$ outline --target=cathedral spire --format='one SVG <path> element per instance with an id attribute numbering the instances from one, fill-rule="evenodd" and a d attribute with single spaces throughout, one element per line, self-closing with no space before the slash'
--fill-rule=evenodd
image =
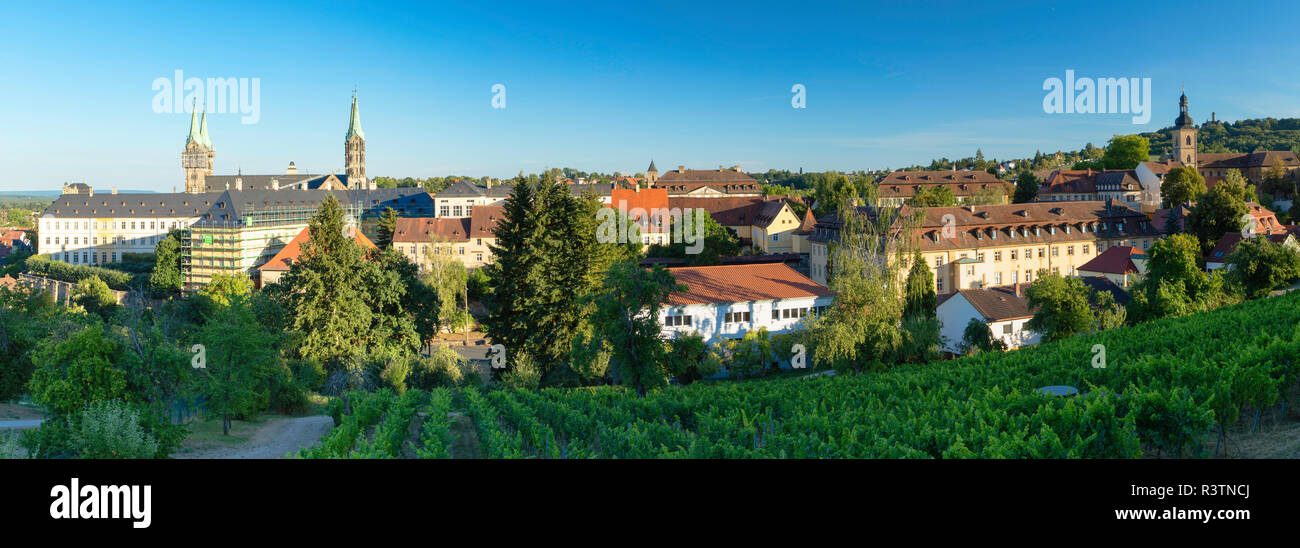
<path id="1" fill-rule="evenodd" d="M 356 95 L 355 90 L 352 99 L 350 119 L 349 126 L 345 137 L 345 141 L 350 141 L 354 135 L 359 137 L 364 140 L 365 136 L 361 126 Z"/>
<path id="2" fill-rule="evenodd" d="M 211 148 L 212 144 L 209 137 L 206 120 L 206 103 L 202 110 L 202 113 L 200 117 L 200 128 L 199 135 L 201 140 L 200 144 L 206 148 Z"/>
<path id="3" fill-rule="evenodd" d="M 345 139 L 345 165 L 346 187 L 350 189 L 360 189 L 373 188 L 373 184 L 365 176 L 365 136 L 360 124 L 359 113 L 355 89 L 352 98 L 351 112 L 348 130 Z"/>
<path id="4" fill-rule="evenodd" d="M 202 145 L 202 137 L 200 131 L 200 126 L 198 122 L 198 118 L 197 99 L 194 99 L 191 112 L 192 116 L 188 135 L 186 141 L 187 148 L 192 143 Z"/>

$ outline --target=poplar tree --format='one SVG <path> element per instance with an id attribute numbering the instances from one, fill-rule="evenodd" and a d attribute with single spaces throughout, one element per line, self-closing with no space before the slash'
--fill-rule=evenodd
<path id="1" fill-rule="evenodd" d="M 934 277 L 919 250 L 914 253 L 912 262 L 906 283 L 906 293 L 904 307 L 904 316 L 915 316 L 933 318 L 936 313 L 936 293 L 934 285 Z"/>

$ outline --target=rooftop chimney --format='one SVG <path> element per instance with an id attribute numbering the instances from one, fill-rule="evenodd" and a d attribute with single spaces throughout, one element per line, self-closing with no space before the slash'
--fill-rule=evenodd
<path id="1" fill-rule="evenodd" d="M 679 165 L 678 168 L 678 172 L 680 173 L 684 173 L 685 169 L 683 165 Z"/>
<path id="2" fill-rule="evenodd" d="M 1015 294 L 1018 298 L 1022 296 L 1021 282 L 1017 281 L 1015 284 Z"/>
<path id="3" fill-rule="evenodd" d="M 118 188 L 115 186 L 111 188 L 111 194 L 114 195 L 118 194 Z"/>

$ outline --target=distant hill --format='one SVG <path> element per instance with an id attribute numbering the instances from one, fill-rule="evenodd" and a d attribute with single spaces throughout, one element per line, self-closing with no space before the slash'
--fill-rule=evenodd
<path id="1" fill-rule="evenodd" d="M 1300 119 L 1294 118 L 1275 119 L 1271 118 L 1242 120 L 1234 122 L 1207 122 L 1200 125 L 1198 151 L 1203 152 L 1230 152 L 1245 153 L 1261 150 L 1300 151 Z M 1156 132 L 1140 134 L 1149 140 L 1151 145 L 1150 150 L 1153 155 L 1162 155 L 1172 148 L 1170 137 L 1173 127 L 1166 127 Z"/>
<path id="2" fill-rule="evenodd" d="M 56 190 L 54 191 L 0 191 L 0 198 L 7 199 L 15 199 L 38 198 L 47 199 L 61 195 L 61 191 Z"/>
<path id="3" fill-rule="evenodd" d="M 30 198 L 49 199 L 62 195 L 61 190 L 26 190 L 22 191 L 0 191 L 0 199 L 19 199 Z M 157 193 L 157 191 L 151 190 L 123 190 L 119 189 L 117 193 L 125 194 Z"/>

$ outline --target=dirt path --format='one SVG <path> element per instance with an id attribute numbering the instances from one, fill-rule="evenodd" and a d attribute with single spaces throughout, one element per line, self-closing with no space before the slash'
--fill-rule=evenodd
<path id="1" fill-rule="evenodd" d="M 287 454 L 297 452 L 299 448 L 316 446 L 333 426 L 332 417 L 319 415 L 305 417 L 272 418 L 259 425 L 256 431 L 245 441 L 236 444 L 224 445 L 207 442 L 191 442 L 187 441 L 182 451 L 172 455 L 175 459 L 270 459 L 285 458 Z"/>
<path id="2" fill-rule="evenodd" d="M 449 457 L 453 459 L 480 459 L 485 458 L 482 452 L 475 425 L 472 419 L 462 412 L 453 412 L 448 414 L 452 441 L 448 448 Z"/>
<path id="3" fill-rule="evenodd" d="M 35 420 L 44 418 L 43 413 L 36 409 L 26 406 L 9 403 L 0 403 L 0 421 L 12 421 Z"/>

